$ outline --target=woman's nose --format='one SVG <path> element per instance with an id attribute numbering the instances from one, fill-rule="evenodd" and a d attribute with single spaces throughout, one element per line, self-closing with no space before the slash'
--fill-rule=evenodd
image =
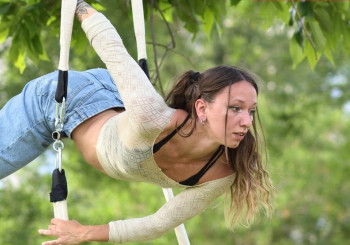
<path id="1" fill-rule="evenodd" d="M 250 128 L 251 124 L 252 125 L 253 116 L 252 116 L 249 111 L 245 111 L 240 115 L 242 116 L 241 121 L 241 125 L 242 127 L 246 127 L 247 129 Z"/>

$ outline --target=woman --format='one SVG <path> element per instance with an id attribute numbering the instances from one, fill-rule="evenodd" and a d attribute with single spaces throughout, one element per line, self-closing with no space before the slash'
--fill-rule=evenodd
<path id="1" fill-rule="evenodd" d="M 77 15 L 91 44 L 109 70 L 97 69 L 81 72 L 70 72 L 66 119 L 64 131 L 67 136 L 72 138 L 87 162 L 104 173 L 118 180 L 145 181 L 164 187 L 181 187 L 185 189 L 173 199 L 164 205 L 154 214 L 141 218 L 113 221 L 108 224 L 96 226 L 84 226 L 75 221 L 67 221 L 52 219 L 48 229 L 39 230 L 40 234 L 57 237 L 57 239 L 43 243 L 44 245 L 59 244 L 75 244 L 88 241 L 108 241 L 118 243 L 155 239 L 187 220 L 202 212 L 218 197 L 226 192 L 230 200 L 225 217 L 232 229 L 246 208 L 245 218 L 249 223 L 261 204 L 269 210 L 270 183 L 268 173 L 264 170 L 259 152 L 258 137 L 255 120 L 259 121 L 257 113 L 257 100 L 258 88 L 254 80 L 246 71 L 233 67 L 221 66 L 210 69 L 200 74 L 189 70 L 181 76 L 166 99 L 168 105 L 154 89 L 143 72 L 127 52 L 117 32 L 107 19 L 83 1 L 78 1 Z M 8 136 L 0 146 L 0 169 L 7 175 L 24 165 L 43 151 L 52 141 L 54 101 L 53 92 L 55 85 L 54 78 L 55 72 L 28 83 L 22 93 L 11 100 L 0 112 L 0 129 L 8 128 L 11 122 L 1 122 L 12 118 L 15 111 L 24 116 L 14 135 Z M 18 159 L 15 152 L 18 147 L 25 151 L 27 159 Z"/>

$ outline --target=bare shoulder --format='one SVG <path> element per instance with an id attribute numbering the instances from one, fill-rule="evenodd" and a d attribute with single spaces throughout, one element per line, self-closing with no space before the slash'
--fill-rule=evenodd
<path id="1" fill-rule="evenodd" d="M 178 126 L 185 120 L 188 115 L 188 112 L 184 110 L 180 109 L 176 109 L 176 110 L 171 120 L 167 126 L 166 127 L 164 131 L 171 131 Z"/>
<path id="2" fill-rule="evenodd" d="M 175 128 L 181 124 L 186 118 L 188 114 L 189 113 L 185 111 L 177 108 L 174 114 L 169 123 L 159 135 L 157 138 L 156 143 L 161 139 L 162 139 L 172 132 Z"/>

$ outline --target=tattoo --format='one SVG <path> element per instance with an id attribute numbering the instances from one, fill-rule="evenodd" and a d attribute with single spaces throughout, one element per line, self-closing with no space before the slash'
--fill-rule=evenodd
<path id="1" fill-rule="evenodd" d="M 82 20 L 82 16 L 85 14 L 88 14 L 88 10 L 86 9 L 91 8 L 93 8 L 90 5 L 85 2 L 83 1 L 85 0 L 78 0 L 77 3 L 76 14 L 80 22 Z"/>

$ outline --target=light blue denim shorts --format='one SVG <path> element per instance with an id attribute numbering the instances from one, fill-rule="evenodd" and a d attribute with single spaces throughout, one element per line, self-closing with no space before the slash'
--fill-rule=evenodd
<path id="1" fill-rule="evenodd" d="M 57 83 L 58 73 L 57 71 L 33 80 L 26 84 L 22 92 L 18 95 L 12 98 L 0 111 L 0 179 L 1 179 L 21 168 L 33 160 L 43 152 L 53 142 L 52 133 L 55 129 L 55 110 L 56 106 L 55 95 Z M 71 71 L 68 72 L 68 91 L 66 105 L 66 112 L 63 129 L 64 133 L 67 137 L 71 137 L 72 131 L 82 122 L 101 112 L 111 108 L 124 107 L 123 103 L 117 88 L 107 70 L 98 68 L 89 70 L 83 72 Z"/>

